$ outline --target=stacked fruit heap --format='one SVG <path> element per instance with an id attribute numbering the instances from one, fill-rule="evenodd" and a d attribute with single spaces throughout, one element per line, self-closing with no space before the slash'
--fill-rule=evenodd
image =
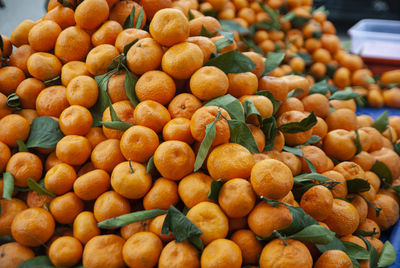
<path id="1" fill-rule="evenodd" d="M 395 251 L 390 242 L 382 243 L 379 239 L 381 232 L 395 224 L 399 218 L 400 166 L 400 117 L 383 114 L 375 121 L 369 116 L 355 114 L 356 104 L 399 107 L 400 70 L 384 73 L 379 82 L 364 65 L 360 57 L 346 52 L 335 35 L 335 29 L 322 9 L 312 11 L 312 1 L 272 0 L 261 2 L 242 0 L 209 0 L 200 4 L 195 0 L 142 0 L 140 4 L 132 1 L 104 0 L 50 0 L 47 15 L 35 22 L 25 19 L 10 35 L 0 38 L 0 169 L 1 173 L 0 267 L 72 267 L 81 264 L 86 267 L 267 267 L 387 267 L 395 261 Z"/>

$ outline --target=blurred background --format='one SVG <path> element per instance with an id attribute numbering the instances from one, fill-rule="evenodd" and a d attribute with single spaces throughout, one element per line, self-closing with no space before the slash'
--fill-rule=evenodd
<path id="1" fill-rule="evenodd" d="M 339 36 L 346 40 L 347 30 L 357 22 L 362 19 L 368 18 L 389 19 L 400 19 L 400 0 L 314 0 L 314 5 L 317 7 L 324 5 L 330 13 L 329 18 L 337 28 Z M 46 10 L 47 0 L 0 0 L 0 33 L 5 34 L 9 36 L 12 31 L 22 20 L 26 19 L 37 20 L 45 14 Z"/>

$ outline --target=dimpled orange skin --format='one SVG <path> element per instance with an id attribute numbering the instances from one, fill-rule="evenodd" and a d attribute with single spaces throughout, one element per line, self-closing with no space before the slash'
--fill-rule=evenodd
<path id="1" fill-rule="evenodd" d="M 86 66 L 88 71 L 93 75 L 99 75 L 104 74 L 108 71 L 108 66 L 111 64 L 113 59 L 119 55 L 119 51 L 112 45 L 108 44 L 103 44 L 96 47 L 89 51 L 86 58 Z"/>
<path id="2" fill-rule="evenodd" d="M 90 35 L 80 28 L 76 26 L 72 26 L 65 29 L 61 32 L 57 39 L 55 47 L 55 55 L 64 63 L 72 61 L 80 61 L 84 60 L 90 49 L 91 45 Z"/>
<path id="3" fill-rule="evenodd" d="M 285 240 L 288 245 L 286 246 L 281 239 L 275 239 L 267 244 L 263 249 L 260 256 L 260 268 L 287 267 L 298 267 L 311 268 L 313 265 L 313 260 L 311 255 L 309 251 L 305 245 L 301 242 L 296 240 L 288 239 Z"/>
<path id="4" fill-rule="evenodd" d="M 73 185 L 74 191 L 80 199 L 85 200 L 93 200 L 109 189 L 110 185 L 110 177 L 106 171 L 100 169 L 96 169 L 86 173 L 83 175 L 78 177 L 75 181 Z"/>
<path id="5" fill-rule="evenodd" d="M 228 223 L 228 219 L 223 212 L 219 206 L 213 203 L 209 202 L 200 202 L 189 210 L 186 216 L 192 222 L 203 232 L 200 237 L 204 244 L 208 244 L 214 240 L 217 239 L 226 237 L 228 233 L 229 228 Z"/>
<path id="6" fill-rule="evenodd" d="M 256 201 L 256 196 L 250 184 L 247 180 L 238 178 L 230 180 L 223 185 L 219 193 L 218 202 L 221 207 L 226 214 L 231 218 L 237 218 L 244 217 L 250 213 L 254 206 Z"/>
<path id="7" fill-rule="evenodd" d="M 127 54 L 127 64 L 130 71 L 136 74 L 142 74 L 148 71 L 154 70 L 158 69 L 161 63 L 164 52 L 160 45 L 154 39 L 149 37 L 150 38 L 144 38 L 135 43 L 129 50 Z"/>
<path id="8" fill-rule="evenodd" d="M 14 219 L 11 228 L 12 235 L 17 242 L 23 245 L 30 247 L 35 247 L 40 245 L 44 243 L 50 239 L 54 232 L 55 226 L 55 222 L 51 214 L 46 210 L 42 208 L 29 208 L 19 213 Z"/>
<path id="9" fill-rule="evenodd" d="M 119 216 L 130 213 L 130 204 L 128 200 L 116 192 L 114 191 L 108 191 L 99 196 L 96 200 L 94 204 L 93 212 L 97 222 L 100 222 L 110 218 Z"/>
<path id="10" fill-rule="evenodd" d="M 55 45 L 58 36 L 62 30 L 60 26 L 56 23 L 52 21 L 48 20 L 43 20 L 45 21 L 40 22 L 32 27 L 32 28 L 29 32 L 28 40 L 30 45 L 34 50 L 39 51 L 48 51 L 53 49 Z"/>
<path id="11" fill-rule="evenodd" d="M 292 216 L 288 208 L 283 205 L 279 205 L 275 207 L 263 201 L 257 204 L 248 216 L 247 220 L 250 230 L 260 237 L 269 237 L 274 230 L 278 230 L 283 229 L 289 226 L 292 222 Z"/>
<path id="12" fill-rule="evenodd" d="M 19 115 L 11 114 L 0 119 L 0 141 L 9 146 L 10 147 L 14 147 L 18 145 L 17 140 L 25 141 L 29 135 L 30 128 L 29 124 L 26 119 Z"/>
<path id="13" fill-rule="evenodd" d="M 136 124 L 144 126 L 150 128 L 156 132 L 160 132 L 163 128 L 171 119 L 171 117 L 168 111 L 164 106 L 157 102 L 151 100 L 147 100 L 139 103 L 136 107 L 134 111 L 134 120 Z"/>
<path id="14" fill-rule="evenodd" d="M 327 224 L 330 230 L 334 231 L 338 236 L 342 236 L 346 235 L 351 234 L 356 230 L 359 224 L 359 216 L 358 212 L 355 207 L 351 204 L 347 202 L 340 199 L 334 199 L 332 208 L 332 212 L 328 216 L 323 222 Z"/>
<path id="15" fill-rule="evenodd" d="M 149 268 L 154 267 L 157 263 L 163 247 L 161 240 L 154 234 L 150 232 L 138 232 L 130 237 L 125 243 L 122 250 L 123 258 L 125 262 L 129 267 L 134 268 Z"/>
<path id="16" fill-rule="evenodd" d="M 66 163 L 72 165 L 80 165 L 86 162 L 89 157 L 91 153 L 91 146 L 87 138 L 81 136 L 73 135 L 67 135 L 60 140 L 57 144 L 56 151 L 57 158 Z"/>
<path id="17" fill-rule="evenodd" d="M 301 199 L 300 204 L 301 208 L 307 213 L 311 215 L 312 217 L 318 221 L 322 221 L 322 220 L 326 219 L 331 211 L 333 204 L 333 197 L 329 189 L 324 186 L 318 185 L 311 188 L 304 193 Z"/>
<path id="18" fill-rule="evenodd" d="M 217 120 L 216 125 L 216 135 L 212 144 L 214 146 L 225 143 L 229 142 L 230 136 L 230 129 L 227 120 L 231 119 L 228 113 L 225 109 L 214 106 L 206 106 L 198 109 L 192 116 L 190 126 L 192 135 L 194 139 L 200 142 L 204 140 L 205 134 L 206 125 L 213 122 L 216 118 L 218 113 L 220 112 L 220 120 Z"/>
<path id="19" fill-rule="evenodd" d="M 353 267 L 353 265 L 350 259 L 346 253 L 340 250 L 329 250 L 325 252 L 318 258 L 318 259 L 315 264 L 315 268 L 329 268 L 333 267 L 338 268 L 349 268 Z"/>
<path id="20" fill-rule="evenodd" d="M 176 86 L 174 80 L 170 76 L 165 73 L 161 71 L 155 70 L 157 71 L 150 71 L 143 74 L 138 80 L 135 87 L 135 91 L 137 96 L 140 101 L 151 100 L 155 101 L 163 105 L 168 104 L 175 95 L 176 90 Z"/>
<path id="21" fill-rule="evenodd" d="M 190 43 L 186 42 L 182 42 L 173 46 L 166 51 L 162 58 L 161 65 L 163 70 L 174 78 L 179 79 L 186 79 L 190 77 L 195 71 L 202 67 L 203 63 L 203 53 L 201 49 L 197 45 Z"/>
<path id="22" fill-rule="evenodd" d="M 119 33 L 123 30 L 121 25 L 118 22 L 114 21 L 107 21 L 92 35 L 91 39 L 94 46 L 98 46 L 102 44 L 107 44 L 114 45 L 114 44 Z"/>
<path id="23" fill-rule="evenodd" d="M 93 30 L 100 26 L 109 16 L 109 8 L 107 2 L 104 0 L 86 0 L 78 5 L 75 11 L 75 15 L 74 16 L 77 26 L 87 30 Z"/>
<path id="24" fill-rule="evenodd" d="M 190 120 L 195 111 L 202 107 L 202 103 L 201 102 L 198 98 L 191 94 L 187 93 L 182 93 L 177 95 L 173 98 L 169 104 L 168 109 L 169 112 L 171 116 L 171 118 L 182 117 L 186 118 Z"/>
<path id="25" fill-rule="evenodd" d="M 139 29 L 128 28 L 119 33 L 115 41 L 115 47 L 120 51 L 118 52 L 122 53 L 125 46 L 137 39 L 139 40 L 145 38 L 149 38 L 150 36 L 151 35 L 147 32 L 143 30 Z"/>
<path id="26" fill-rule="evenodd" d="M 39 80 L 34 78 L 29 78 L 27 79 L 26 79 L 20 83 L 16 90 L 16 94 L 19 96 L 22 108 L 34 109 L 35 107 L 36 99 L 40 92 L 45 88 L 45 84 Z"/>
<path id="27" fill-rule="evenodd" d="M 89 110 L 83 106 L 77 105 L 71 105 L 62 112 L 59 119 L 59 123 L 61 131 L 66 135 L 79 135 L 83 136 L 87 134 L 90 130 L 93 123 L 93 118 Z"/>
<path id="28" fill-rule="evenodd" d="M 171 241 L 162 249 L 159 260 L 158 265 L 159 268 L 168 268 L 172 267 L 179 268 L 200 268 L 200 262 L 198 258 L 198 250 L 191 244 L 187 242 L 183 242 Z"/>
<path id="29" fill-rule="evenodd" d="M 309 129 L 309 130 L 297 133 L 292 134 L 288 133 L 284 133 L 285 141 L 289 146 L 293 146 L 305 143 L 311 136 L 312 134 L 312 129 Z M 307 117 L 304 113 L 297 111 L 288 111 L 279 116 L 277 123 L 278 127 L 285 124 L 292 122 L 299 122 Z"/>
<path id="30" fill-rule="evenodd" d="M 26 187 L 28 184 L 28 179 L 30 178 L 35 181 L 37 181 L 42 177 L 43 166 L 41 161 L 38 156 L 28 152 L 20 152 L 11 156 L 8 162 L 6 167 L 6 171 L 12 174 L 14 178 L 14 184 L 21 187 Z"/>
<path id="31" fill-rule="evenodd" d="M 114 169 L 111 176 L 111 184 L 114 190 L 121 195 L 127 198 L 132 199 L 137 199 L 141 198 L 150 190 L 152 183 L 151 175 L 146 172 L 146 168 L 142 164 L 135 162 L 130 162 L 126 161 L 117 165 Z"/>
<path id="32" fill-rule="evenodd" d="M 211 177 L 201 172 L 196 172 L 189 175 L 185 177 L 179 182 L 178 189 L 179 196 L 180 198 L 188 208 L 191 208 L 197 204 L 203 201 L 211 201 L 208 199 L 208 195 L 211 185 L 212 181 Z"/>
<path id="33" fill-rule="evenodd" d="M 170 47 L 178 43 L 183 42 L 189 37 L 189 23 L 182 11 L 175 9 L 170 8 L 166 8 L 159 11 L 155 14 L 150 24 L 149 30 L 154 39 L 162 45 Z"/>
<path id="34" fill-rule="evenodd" d="M 38 52 L 33 54 L 28 58 L 27 65 L 28 70 L 31 75 L 36 78 L 42 81 L 46 81 L 55 78 L 61 74 L 61 69 L 62 65 L 57 57 L 49 53 L 42 52 Z"/>
<path id="35" fill-rule="evenodd" d="M 209 172 L 211 177 L 215 180 L 221 179 L 221 180 L 225 181 L 236 178 L 248 178 L 254 165 L 254 161 L 252 156 L 250 152 L 244 147 L 238 144 L 234 143 L 227 143 L 218 146 L 211 151 L 207 160 L 207 168 Z"/>
<path id="36" fill-rule="evenodd" d="M 112 235 L 101 235 L 93 237 L 92 239 L 88 241 L 84 248 L 82 260 L 83 266 L 87 267 L 100 268 L 104 267 L 115 268 L 121 268 L 126 267 L 122 255 L 122 251 L 125 241 L 122 237 L 116 235 L 110 234 Z"/>
<path id="37" fill-rule="evenodd" d="M 20 212 L 28 208 L 24 201 L 21 200 L 16 198 L 12 198 L 11 200 L 3 199 L 0 200 L 2 209 L 0 216 L 0 236 L 9 235 L 11 235 L 11 225 L 15 216 Z"/>
<path id="38" fill-rule="evenodd" d="M 163 209 L 168 210 L 171 205 L 174 206 L 179 202 L 178 189 L 177 182 L 173 181 L 163 178 L 158 178 L 147 194 L 143 197 L 143 206 L 145 210 L 156 209 Z"/>
<path id="39" fill-rule="evenodd" d="M 52 86 L 42 90 L 39 94 L 36 100 L 36 109 L 40 117 L 41 116 L 50 116 L 59 117 L 63 110 L 65 110 L 69 105 L 66 95 L 66 88 L 63 86 Z"/>
<path id="40" fill-rule="evenodd" d="M 7 66 L 0 69 L 0 92 L 6 95 L 8 95 L 14 92 L 20 83 L 25 79 L 25 75 L 23 71 L 20 69 L 16 67 L 12 66 Z"/>
<path id="41" fill-rule="evenodd" d="M 240 268 L 242 263 L 242 254 L 239 246 L 230 240 L 226 239 L 217 239 L 210 243 L 204 250 L 201 256 L 201 268 L 227 267 L 236 268 Z"/>
<path id="42" fill-rule="evenodd" d="M 126 159 L 142 163 L 146 162 L 154 153 L 159 145 L 159 139 L 156 133 L 152 129 L 143 126 L 135 125 L 126 130 L 122 136 L 120 142 L 121 153 L 123 154 Z"/>
<path id="43" fill-rule="evenodd" d="M 287 195 L 292 188 L 294 183 L 292 173 L 289 167 L 277 160 L 271 159 L 265 159 L 255 164 L 251 171 L 250 181 L 254 190 L 259 196 L 263 196 L 267 198 L 279 199 Z"/>
<path id="44" fill-rule="evenodd" d="M 115 166 L 125 160 L 120 150 L 120 141 L 116 139 L 108 139 L 101 142 L 93 149 L 91 156 L 91 160 L 95 167 L 106 171 L 111 173 Z"/>
<path id="45" fill-rule="evenodd" d="M 80 260 L 82 255 L 83 249 L 82 245 L 78 239 L 74 237 L 68 236 L 64 236 L 59 238 L 58 238 L 53 242 L 51 243 L 48 254 L 51 261 L 54 265 L 59 266 L 70 267 L 76 265 Z"/>
<path id="46" fill-rule="evenodd" d="M 85 75 L 78 75 L 70 80 L 67 86 L 66 91 L 66 96 L 68 101 L 70 105 L 79 105 L 88 108 L 92 107 L 96 103 L 98 96 L 98 88 L 97 84 L 95 80 L 89 76 Z"/>
<path id="47" fill-rule="evenodd" d="M 77 215 L 77 216 L 74 221 L 73 226 L 73 236 L 75 237 L 84 245 L 92 238 L 96 236 L 100 235 L 100 230 L 97 225 L 97 222 L 95 218 L 93 213 L 89 211 L 84 211 Z"/>
<path id="48" fill-rule="evenodd" d="M 160 144 L 154 154 L 154 163 L 156 167 L 163 177 L 173 180 L 179 180 L 193 171 L 195 160 L 195 155 L 191 147 L 186 143 L 179 141 L 167 141 Z M 173 155 L 175 157 L 170 157 Z"/>
<path id="49" fill-rule="evenodd" d="M 229 86 L 229 81 L 227 75 L 222 71 L 216 67 L 212 66 L 204 66 L 196 71 L 190 78 L 190 87 L 192 94 L 201 100 L 206 101 L 225 95 L 227 93 Z"/>
<path id="50" fill-rule="evenodd" d="M 74 192 L 69 192 L 65 194 L 55 197 L 50 203 L 49 209 L 54 218 L 58 223 L 65 224 L 71 224 L 79 213 L 84 210 L 84 203 Z"/>
<path id="51" fill-rule="evenodd" d="M 46 173 L 44 181 L 46 189 L 55 194 L 58 195 L 64 194 L 72 189 L 74 183 L 77 177 L 76 173 L 73 167 L 65 163 L 61 163 L 53 167 Z"/>
<path id="52" fill-rule="evenodd" d="M 11 243 L 7 243 L 0 246 L 0 267 L 9 268 L 16 268 L 25 261 L 27 260 L 35 257 L 35 254 L 32 249 L 31 249 L 20 244 L 16 242 L 9 242 Z"/>

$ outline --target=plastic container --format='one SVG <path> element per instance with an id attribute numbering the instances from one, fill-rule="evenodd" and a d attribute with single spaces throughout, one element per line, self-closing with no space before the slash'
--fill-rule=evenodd
<path id="1" fill-rule="evenodd" d="M 400 68 L 400 21 L 371 19 L 365 19 L 360 21 L 349 30 L 348 32 L 351 37 L 351 52 L 360 55 L 366 64 L 371 68 L 374 73 L 379 74 L 385 71 Z"/>

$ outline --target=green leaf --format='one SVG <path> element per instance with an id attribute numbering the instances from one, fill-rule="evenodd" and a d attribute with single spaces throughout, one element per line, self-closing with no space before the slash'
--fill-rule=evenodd
<path id="1" fill-rule="evenodd" d="M 153 209 L 151 210 L 147 210 L 139 211 L 115 217 L 102 221 L 97 224 L 99 228 L 106 228 L 121 227 L 127 225 L 131 223 L 137 222 L 153 218 L 167 213 L 167 211 L 166 210 L 158 209 Z"/>
<path id="2" fill-rule="evenodd" d="M 354 140 L 356 147 L 356 153 L 355 155 L 359 154 L 362 150 L 362 146 L 361 144 L 358 130 L 356 128 L 355 132 L 356 136 Z"/>
<path id="3" fill-rule="evenodd" d="M 395 143 L 393 144 L 394 148 L 394 150 L 399 156 L 400 154 L 400 142 Z"/>
<path id="4" fill-rule="evenodd" d="M 289 236 L 287 237 L 294 239 L 315 244 L 326 244 L 330 243 L 333 239 L 335 235 L 335 233 L 329 230 L 321 225 L 317 224 L 313 224 L 304 228 L 304 229 L 299 232 Z"/>
<path id="5" fill-rule="evenodd" d="M 328 250 L 332 250 L 336 249 L 337 250 L 341 250 L 345 252 L 345 247 L 342 241 L 340 240 L 336 237 L 334 237 L 330 243 L 326 244 L 315 244 L 315 245 L 321 253 L 322 253 Z"/>
<path id="6" fill-rule="evenodd" d="M 114 121 L 110 122 L 101 122 L 101 125 L 105 126 L 107 128 L 119 130 L 124 131 L 128 129 L 133 126 L 133 125 L 127 122 L 119 121 Z"/>
<path id="7" fill-rule="evenodd" d="M 378 160 L 377 160 L 373 166 L 372 165 L 371 171 L 373 172 L 380 178 L 384 185 L 392 185 L 393 180 L 391 171 L 390 170 L 384 163 Z"/>
<path id="8" fill-rule="evenodd" d="M 292 26 L 295 28 L 300 28 L 302 27 L 309 22 L 310 19 L 305 17 L 297 16 L 295 16 L 291 21 Z"/>
<path id="9" fill-rule="evenodd" d="M 380 254 L 380 257 L 378 263 L 378 267 L 387 267 L 391 265 L 395 262 L 396 258 L 396 252 L 392 244 L 388 241 L 387 240 L 384 244 Z"/>
<path id="10" fill-rule="evenodd" d="M 237 32 L 241 35 L 244 35 L 249 34 L 249 30 L 245 27 L 244 27 L 235 21 L 233 20 L 219 20 L 220 23 L 223 31 L 228 32 L 232 31 Z"/>
<path id="11" fill-rule="evenodd" d="M 232 119 L 235 119 L 241 121 L 245 121 L 244 113 L 240 101 L 228 93 L 227 95 L 222 96 L 214 99 L 210 101 L 206 104 L 203 106 L 216 106 L 225 109 L 229 114 Z"/>
<path id="12" fill-rule="evenodd" d="M 242 73 L 251 71 L 256 68 L 255 64 L 248 56 L 244 55 L 236 50 L 233 50 L 219 55 L 211 59 L 204 65 L 209 66 L 213 66 L 217 67 L 223 71 L 227 74 L 232 73 Z"/>
<path id="13" fill-rule="evenodd" d="M 20 140 L 17 140 L 18 147 L 18 151 L 21 152 L 29 152 L 29 151 L 24 142 Z"/>
<path id="14" fill-rule="evenodd" d="M 130 72 L 128 68 L 124 65 L 125 71 L 126 69 L 125 83 L 125 87 L 126 93 L 130 101 L 135 108 L 139 103 L 139 101 L 136 95 L 135 89 L 137 81 L 137 78 Z"/>
<path id="15" fill-rule="evenodd" d="M 8 94 L 6 104 L 9 108 L 17 110 L 21 110 L 21 105 L 19 96 L 15 93 L 13 93 L 9 95 Z"/>
<path id="16" fill-rule="evenodd" d="M 248 149 L 251 153 L 259 153 L 259 151 L 253 135 L 250 129 L 245 122 L 244 122 L 237 120 L 228 120 L 228 125 L 229 123 L 231 137 L 230 138 L 231 142 L 237 143 L 243 146 Z"/>
<path id="17" fill-rule="evenodd" d="M 202 25 L 200 33 L 200 36 L 202 36 L 210 38 L 214 37 L 218 34 L 216 32 L 214 33 L 209 32 L 207 29 L 207 28 L 204 27 L 204 25 Z"/>
<path id="18" fill-rule="evenodd" d="M 224 183 L 219 179 L 217 180 L 213 180 L 211 184 L 211 187 L 208 194 L 208 199 L 218 202 L 218 199 L 219 193 Z"/>
<path id="19" fill-rule="evenodd" d="M 65 7 L 67 7 L 73 9 L 75 8 L 73 4 L 68 0 L 58 0 L 59 4 L 60 3 Z"/>
<path id="20" fill-rule="evenodd" d="M 111 102 L 109 97 L 107 93 L 108 82 L 110 78 L 116 71 L 111 71 L 103 75 L 95 76 L 94 78 L 98 85 L 99 94 L 98 95 L 98 99 L 96 103 L 90 110 L 92 114 L 93 118 L 93 126 L 101 126 L 101 123 L 104 110 L 108 107 L 110 102 Z"/>
<path id="21" fill-rule="evenodd" d="M 276 121 L 275 117 L 271 116 L 272 117 L 265 118 L 262 123 L 261 128 L 265 136 L 265 141 L 266 141 L 264 149 L 264 151 L 269 151 L 273 149 L 274 145 L 274 140 L 276 136 L 276 130 L 277 128 Z"/>
<path id="22" fill-rule="evenodd" d="M 297 156 L 301 157 L 305 159 L 308 165 L 311 172 L 313 173 L 317 173 L 316 169 L 312 162 L 303 155 L 302 150 L 298 148 L 294 148 L 286 146 L 285 147 L 284 145 L 283 150 L 291 153 Z"/>
<path id="23" fill-rule="evenodd" d="M 148 161 L 146 169 L 146 172 L 149 174 L 153 174 L 158 173 L 158 171 L 154 163 L 154 156 L 153 157 L 152 155 Z"/>
<path id="24" fill-rule="evenodd" d="M 379 254 L 375 248 L 368 240 L 361 236 L 359 236 L 364 242 L 367 246 L 368 251 L 370 256 L 369 261 L 370 259 L 370 267 L 373 268 L 378 267 L 379 255 Z"/>
<path id="25" fill-rule="evenodd" d="M 317 83 L 316 83 L 310 88 L 309 95 L 314 94 L 320 94 L 325 95 L 329 92 L 328 83 L 327 85 L 327 80 L 323 80 Z"/>
<path id="26" fill-rule="evenodd" d="M 366 237 L 367 236 L 374 236 L 380 233 L 374 230 L 372 231 L 360 229 L 357 229 L 353 234 L 353 235 Z"/>
<path id="27" fill-rule="evenodd" d="M 39 256 L 32 258 L 25 261 L 17 267 L 20 268 L 40 268 L 55 267 L 50 260 L 48 256 Z"/>
<path id="28" fill-rule="evenodd" d="M 0 245 L 7 244 L 5 243 L 15 242 L 15 239 L 10 235 L 3 235 L 5 236 L 0 236 Z M 0 37 L 1 39 L 1 35 Z"/>
<path id="29" fill-rule="evenodd" d="M 209 150 L 215 138 L 216 134 L 216 123 L 220 115 L 218 112 L 217 118 L 213 122 L 206 125 L 205 136 L 199 148 L 196 158 L 194 168 L 194 172 L 198 171 L 202 166 L 204 161 L 206 158 Z"/>
<path id="30" fill-rule="evenodd" d="M 321 137 L 316 135 L 313 135 L 303 144 L 306 145 L 314 144 L 320 141 L 321 139 Z"/>
<path id="31" fill-rule="evenodd" d="M 203 15 L 207 16 L 211 16 L 212 17 L 217 18 L 217 11 L 213 9 L 208 9 L 202 12 L 203 14 Z"/>
<path id="32" fill-rule="evenodd" d="M 342 91 L 337 91 L 330 96 L 329 99 L 330 100 L 347 100 L 356 98 L 360 96 L 360 94 L 356 92 L 344 90 L 340 90 Z"/>
<path id="33" fill-rule="evenodd" d="M 289 12 L 286 14 L 282 17 L 281 16 L 281 21 L 290 21 L 294 19 L 296 15 L 295 14 L 294 12 Z"/>
<path id="34" fill-rule="evenodd" d="M 2 198 L 4 199 L 11 200 L 14 189 L 14 178 L 12 174 L 8 172 L 4 172 L 3 175 L 3 189 Z"/>
<path id="35" fill-rule="evenodd" d="M 261 8 L 268 14 L 271 19 L 271 25 L 273 29 L 280 30 L 281 28 L 281 26 L 279 20 L 279 12 L 277 9 L 276 11 L 272 9 L 264 3 L 262 2 L 258 2 Z"/>
<path id="36" fill-rule="evenodd" d="M 323 175 L 316 173 L 304 173 L 294 177 L 294 182 L 300 184 L 306 182 L 314 181 L 325 182 L 330 181 L 330 179 Z"/>
<path id="37" fill-rule="evenodd" d="M 49 191 L 42 186 L 38 183 L 32 179 L 30 177 L 28 180 L 28 186 L 31 190 L 36 192 L 41 195 L 47 195 L 53 197 L 57 196 L 53 193 Z"/>
<path id="38" fill-rule="evenodd" d="M 311 129 L 317 123 L 317 119 L 313 111 L 311 114 L 299 122 L 292 122 L 284 124 L 278 127 L 278 129 L 284 133 L 292 133 L 290 134 L 296 133 L 303 132 Z"/>
<path id="39" fill-rule="evenodd" d="M 51 79 L 47 80 L 43 82 L 47 88 L 48 87 L 57 85 L 61 85 L 61 76 L 56 76 L 58 77 L 55 77 Z"/>
<path id="40" fill-rule="evenodd" d="M 181 242 L 191 237 L 202 235 L 202 231 L 188 219 L 187 219 L 185 215 L 173 206 L 171 205 L 169 208 L 167 215 L 165 219 L 162 227 L 161 234 L 168 234 L 171 232 L 173 233 L 176 241 Z"/>
<path id="41" fill-rule="evenodd" d="M 264 63 L 265 65 L 265 70 L 263 74 L 263 76 L 267 75 L 273 71 L 280 65 L 283 60 L 285 56 L 285 53 L 281 52 L 269 52 L 267 55 L 267 57 Z"/>
<path id="42" fill-rule="evenodd" d="M 30 132 L 29 136 L 26 142 L 26 147 L 29 148 L 36 148 L 34 147 L 40 148 L 55 149 L 58 141 L 62 139 L 64 135 L 61 131 L 59 126 L 59 122 L 52 118 L 48 116 L 41 116 L 43 117 L 38 117 L 33 120 L 31 125 Z"/>
<path id="43" fill-rule="evenodd" d="M 234 40 L 234 35 L 233 33 L 225 32 L 221 31 L 217 29 L 217 30 L 224 38 L 221 39 L 216 42 L 215 42 L 214 46 L 215 44 L 218 53 L 224 48 L 233 44 Z"/>
<path id="44" fill-rule="evenodd" d="M 253 95 L 261 95 L 266 97 L 272 102 L 273 106 L 273 114 L 276 114 L 281 104 L 281 101 L 275 99 L 274 95 L 269 91 L 265 90 L 260 90 L 262 91 L 258 91 Z"/>
<path id="45" fill-rule="evenodd" d="M 123 50 L 123 54 L 126 56 L 129 50 L 138 40 L 139 39 L 136 39 L 126 45 L 124 46 Z"/>
<path id="46" fill-rule="evenodd" d="M 346 182 L 349 194 L 350 193 L 356 193 L 368 191 L 370 189 L 370 185 L 369 182 L 363 179 L 355 178 L 357 179 L 347 180 Z"/>
<path id="47" fill-rule="evenodd" d="M 243 108 L 246 120 L 249 116 L 253 115 L 256 115 L 258 118 L 260 125 L 262 124 L 262 120 L 261 115 L 251 100 L 246 100 L 246 101 L 242 103 Z"/>
<path id="48" fill-rule="evenodd" d="M 202 241 L 199 236 L 195 235 L 196 236 L 192 236 L 188 238 L 188 241 L 194 245 L 195 247 L 201 251 L 203 251 L 204 247 L 203 243 L 202 242 Z"/>
<path id="49" fill-rule="evenodd" d="M 136 29 L 140 29 L 142 24 L 144 15 L 143 14 L 143 7 L 141 7 L 139 12 L 135 26 Z"/>
<path id="50" fill-rule="evenodd" d="M 304 93 L 304 90 L 300 88 L 297 88 L 292 90 L 288 93 L 287 98 L 294 98 Z"/>
<path id="51" fill-rule="evenodd" d="M 190 9 L 188 12 L 188 20 L 190 21 L 194 19 L 195 17 L 191 11 Z"/>
<path id="52" fill-rule="evenodd" d="M 346 249 L 345 251 L 348 256 L 353 258 L 357 260 L 365 260 L 369 259 L 369 252 L 364 248 L 354 243 L 345 241 L 343 243 Z"/>
<path id="53" fill-rule="evenodd" d="M 257 46 L 253 40 L 244 38 L 243 36 L 240 36 L 240 40 L 245 44 L 249 51 L 250 50 L 252 49 L 256 52 L 262 55 L 264 55 L 264 52 Z"/>
<path id="54" fill-rule="evenodd" d="M 131 11 L 129 15 L 126 19 L 123 25 L 123 29 L 133 28 L 134 27 L 135 11 L 135 6 L 133 6 Z"/>
<path id="55" fill-rule="evenodd" d="M 388 111 L 385 111 L 377 118 L 372 126 L 373 127 L 378 130 L 378 131 L 382 133 L 383 132 L 388 128 Z"/>

